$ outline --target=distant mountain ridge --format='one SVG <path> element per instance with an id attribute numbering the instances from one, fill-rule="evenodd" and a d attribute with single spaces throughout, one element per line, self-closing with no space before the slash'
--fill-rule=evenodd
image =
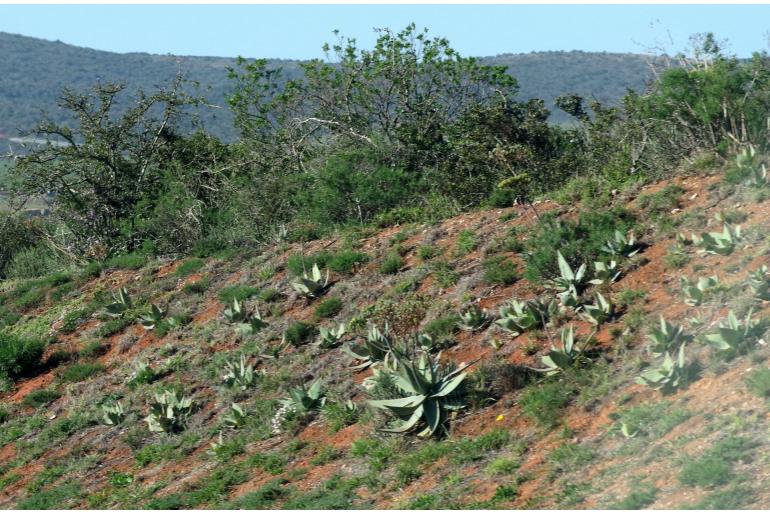
<path id="1" fill-rule="evenodd" d="M 65 121 L 65 114 L 57 109 L 56 101 L 64 86 L 82 91 L 97 82 L 124 81 L 130 90 L 141 88 L 152 91 L 157 85 L 171 81 L 180 69 L 191 80 L 201 84 L 201 91 L 212 105 L 221 105 L 224 109 L 208 109 L 200 113 L 200 120 L 208 131 L 229 141 L 237 137 L 225 99 L 231 86 L 226 69 L 235 63 L 235 58 L 161 55 L 142 53 L 116 53 L 79 47 L 63 43 L 0 32 L 0 138 L 15 136 L 28 131 L 41 119 L 43 111 L 55 121 Z M 506 54 L 481 58 L 484 63 L 507 65 L 511 74 L 519 81 L 521 99 L 542 98 L 553 112 L 553 122 L 567 121 L 566 115 L 553 107 L 553 99 L 561 94 L 576 93 L 608 103 L 616 103 L 630 88 L 641 92 L 652 77 L 648 55 L 574 51 L 556 52 L 551 51 L 525 54 Z M 300 72 L 299 61 L 270 59 L 271 66 L 283 67 L 288 77 L 296 77 Z"/>

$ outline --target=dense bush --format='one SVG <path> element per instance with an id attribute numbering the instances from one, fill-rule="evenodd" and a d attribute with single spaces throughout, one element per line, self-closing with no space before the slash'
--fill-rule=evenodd
<path id="1" fill-rule="evenodd" d="M 24 397 L 23 402 L 26 406 L 37 408 L 50 403 L 61 397 L 61 394 L 53 390 L 45 389 L 39 389 L 41 390 L 36 390 L 28 394 Z"/>
<path id="2" fill-rule="evenodd" d="M 22 338 L 0 331 L 0 375 L 14 379 L 32 373 L 39 367 L 45 344 L 42 341 Z"/>
<path id="3" fill-rule="evenodd" d="M 193 253 L 202 257 L 233 248 L 283 241 L 310 241 L 345 226 L 370 224 L 381 227 L 414 222 L 436 222 L 478 205 L 504 207 L 564 188 L 557 196 L 566 202 L 580 198 L 595 207 L 609 202 L 615 189 L 668 174 L 694 153 L 726 153 L 750 142 L 761 146 L 768 140 L 766 114 L 770 108 L 770 64 L 761 54 L 746 62 L 724 55 L 712 35 L 701 36 L 693 58 L 661 71 L 647 93 L 629 92 L 621 106 L 608 107 L 570 94 L 558 98 L 555 105 L 577 121 L 570 127 L 548 125 L 549 112 L 542 100 L 518 101 L 518 85 L 505 68 L 458 55 L 444 38 L 432 38 L 412 25 L 399 32 L 378 28 L 376 44 L 366 51 L 347 38 L 327 47 L 330 59 L 300 63 L 301 73 L 287 80 L 263 61 L 240 61 L 229 73 L 232 86 L 229 102 L 241 140 L 229 146 L 202 132 L 182 137 L 189 105 L 198 101 L 183 94 L 178 82 L 126 102 L 123 86 L 102 83 L 86 94 L 65 92 L 61 107 L 80 122 L 72 129 L 47 122 L 38 128 L 38 137 L 73 139 L 73 146 L 42 146 L 27 153 L 11 171 L 21 197 L 51 190 L 57 198 L 56 226 L 42 228 L 50 234 L 68 234 L 65 246 L 97 259 L 142 250 L 145 255 Z M 604 221 L 582 219 L 576 223 L 550 221 L 530 245 L 527 277 L 544 279 L 555 272 L 555 243 L 565 243 L 562 253 L 573 262 L 596 257 L 595 238 L 604 238 Z M 10 243 L 0 250 L 0 276 L 20 250 L 17 275 L 39 274 L 46 261 L 33 254 L 37 239 L 23 221 L 0 221 L 0 240 Z M 337 273 L 348 273 L 367 258 L 356 251 L 320 252 L 311 259 Z M 106 265 L 137 269 L 144 261 L 138 253 L 108 261 Z M 295 275 L 303 270 L 301 258 L 288 264 Z M 460 255 L 475 247 L 468 238 L 457 250 Z M 146 114 L 157 110 L 165 115 L 157 119 Z M 60 179 L 74 173 L 75 182 Z M 115 105 L 131 105 L 118 112 Z"/>
<path id="4" fill-rule="evenodd" d="M 305 271 L 309 272 L 315 263 L 321 269 L 327 269 L 339 273 L 350 273 L 357 264 L 365 263 L 369 260 L 369 256 L 361 252 L 350 250 L 341 250 L 336 252 L 330 251 L 320 251 L 311 255 L 293 254 L 287 260 L 287 268 L 296 276 L 301 276 Z"/>
<path id="5" fill-rule="evenodd" d="M 573 269 L 585 263 L 589 266 L 603 255 L 601 247 L 613 237 L 616 230 L 624 232 L 634 226 L 635 218 L 633 214 L 623 209 L 607 210 L 581 213 L 576 221 L 564 220 L 549 214 L 542 215 L 540 222 L 526 243 L 526 277 L 531 281 L 541 281 L 551 279 L 558 275 L 557 251 L 560 251 Z"/>
<path id="6" fill-rule="evenodd" d="M 284 334 L 284 337 L 287 342 L 295 346 L 299 346 L 309 342 L 316 333 L 316 329 L 313 325 L 301 321 L 297 321 L 288 326 Z"/>
<path id="7" fill-rule="evenodd" d="M 17 217 L 0 213 L 0 241 L 3 243 L 0 246 L 0 278 L 6 277 L 7 271 L 6 269 L 18 254 L 35 245 L 37 238 L 30 222 L 26 222 Z"/>

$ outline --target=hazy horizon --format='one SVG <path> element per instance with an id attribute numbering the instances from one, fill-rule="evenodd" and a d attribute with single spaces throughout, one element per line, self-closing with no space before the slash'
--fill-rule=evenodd
<path id="1" fill-rule="evenodd" d="M 769 6 L 765 5 L 331 5 L 0 5 L 0 31 L 109 52 L 165 54 L 192 56 L 233 57 L 237 56 L 300 59 L 322 58 L 321 44 L 333 41 L 332 30 L 339 29 L 342 35 L 355 37 L 363 47 L 368 46 L 375 40 L 374 27 L 388 27 L 397 31 L 413 21 L 418 27 L 428 27 L 432 35 L 448 38 L 461 54 L 479 56 L 555 51 L 573 51 L 623 53 L 675 53 L 687 50 L 689 35 L 713 31 L 720 40 L 727 40 L 727 51 L 742 57 L 767 48 Z"/>

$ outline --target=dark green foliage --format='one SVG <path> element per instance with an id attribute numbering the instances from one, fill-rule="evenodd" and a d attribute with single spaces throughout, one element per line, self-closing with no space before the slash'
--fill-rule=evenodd
<path id="1" fill-rule="evenodd" d="M 428 261 L 440 255 L 441 254 L 441 250 L 435 246 L 431 245 L 421 245 L 417 250 L 417 255 L 420 260 L 424 261 Z"/>
<path id="2" fill-rule="evenodd" d="M 183 289 L 186 293 L 193 294 L 201 294 L 205 292 L 210 286 L 210 279 L 204 275 L 200 280 L 188 283 L 184 285 Z"/>
<path id="3" fill-rule="evenodd" d="M 121 332 L 128 327 L 135 323 L 135 321 L 127 317 L 122 318 L 116 318 L 105 321 L 102 322 L 96 331 L 96 334 L 100 337 L 108 337 Z"/>
<path id="4" fill-rule="evenodd" d="M 16 323 L 21 317 L 18 313 L 11 311 L 4 307 L 5 306 L 0 305 L 0 330 L 7 326 L 10 326 Z"/>
<path id="5" fill-rule="evenodd" d="M 104 366 L 98 363 L 74 363 L 61 372 L 59 374 L 60 380 L 68 382 L 80 382 L 92 376 L 102 372 L 105 368 Z"/>
<path id="6" fill-rule="evenodd" d="M 515 485 L 499 485 L 496 490 L 492 498 L 492 502 L 502 502 L 511 501 L 515 500 L 518 496 L 518 487 Z"/>
<path id="7" fill-rule="evenodd" d="M 504 256 L 499 255 L 488 258 L 484 260 L 482 265 L 484 270 L 484 281 L 490 284 L 510 285 L 516 282 L 519 278 L 518 268 L 514 262 Z"/>
<path id="8" fill-rule="evenodd" d="M 0 331 L 0 375 L 13 379 L 21 377 L 33 373 L 40 365 L 40 360 L 43 354 L 45 344 L 38 340 L 22 338 Z"/>
<path id="9" fill-rule="evenodd" d="M 561 252 L 572 268 L 577 269 L 583 262 L 589 266 L 603 256 L 601 249 L 607 240 L 613 239 L 616 229 L 624 233 L 633 226 L 635 219 L 634 214 L 622 209 L 584 212 L 579 215 L 577 222 L 558 219 L 549 213 L 543 216 L 534 233 L 527 241 L 526 268 L 525 276 L 531 281 L 541 281 L 551 279 L 559 275 L 557 260 L 557 251 Z"/>
<path id="10" fill-rule="evenodd" d="M 174 274 L 179 277 L 186 277 L 196 272 L 202 268 L 205 264 L 205 260 L 198 258 L 193 258 L 185 261 L 175 270 Z"/>
<path id="11" fill-rule="evenodd" d="M 100 276 L 103 269 L 103 265 L 101 262 L 93 261 L 87 264 L 81 271 L 80 274 L 81 278 L 88 279 L 96 278 Z"/>
<path id="12" fill-rule="evenodd" d="M 61 394 L 52 390 L 44 389 L 39 389 L 28 394 L 24 397 L 23 402 L 25 405 L 35 408 L 51 403 L 61 397 Z"/>
<path id="13" fill-rule="evenodd" d="M 50 293 L 50 297 L 52 301 L 57 302 L 61 301 L 62 299 L 70 293 L 76 290 L 76 286 L 74 282 L 67 282 L 60 285 L 53 289 Z"/>
<path id="14" fill-rule="evenodd" d="M 138 371 L 127 384 L 128 387 L 132 389 L 140 385 L 146 384 L 150 384 L 159 378 L 159 374 L 151 368 L 152 367 L 147 366 Z"/>
<path id="15" fill-rule="evenodd" d="M 299 195 L 299 201 L 302 205 L 301 214 L 305 219 L 312 220 L 327 226 L 344 223 L 353 220 L 364 222 L 369 221 L 378 213 L 402 206 L 408 205 L 409 199 L 414 198 L 414 192 L 422 189 L 419 177 L 404 170 L 376 164 L 372 162 L 371 155 L 365 150 L 333 155 L 319 173 L 313 187 L 306 190 Z"/>
<path id="16" fill-rule="evenodd" d="M 271 288 L 267 288 L 259 292 L 257 296 L 260 300 L 266 303 L 270 303 L 278 301 L 282 297 L 281 292 L 275 289 Z"/>
<path id="17" fill-rule="evenodd" d="M 327 264 L 328 268 L 333 271 L 339 273 L 351 273 L 356 265 L 364 263 L 369 260 L 369 256 L 364 253 L 356 251 L 344 250 L 346 251 L 340 251 L 334 254 Z"/>
<path id="18" fill-rule="evenodd" d="M 398 272 L 405 266 L 405 262 L 403 258 L 396 253 L 390 253 L 381 263 L 379 269 L 381 273 L 386 274 L 394 274 Z"/>
<path id="19" fill-rule="evenodd" d="M 301 321 L 297 321 L 288 326 L 284 334 L 285 340 L 292 345 L 297 346 L 307 343 L 316 335 L 316 329 L 313 325 Z"/>
<path id="20" fill-rule="evenodd" d="M 442 346 L 447 342 L 452 340 L 453 335 L 457 329 L 457 325 L 460 319 L 455 313 L 447 316 L 435 319 L 426 324 L 421 332 L 431 336 L 435 344 Z"/>
<path id="21" fill-rule="evenodd" d="M 519 196 L 519 192 L 511 188 L 495 188 L 492 192 L 487 201 L 489 206 L 495 208 L 507 208 L 512 206 Z"/>
<path id="22" fill-rule="evenodd" d="M 117 255 L 112 257 L 105 261 L 104 266 L 106 268 L 131 269 L 133 270 L 141 268 L 146 264 L 148 260 L 147 256 L 141 253 L 131 253 L 127 254 Z"/>
<path id="23" fill-rule="evenodd" d="M 104 346 L 98 341 L 93 341 L 88 343 L 78 352 L 78 356 L 82 358 L 89 359 L 97 357 L 103 355 L 109 348 Z"/>
<path id="24" fill-rule="evenodd" d="M 318 303 L 315 310 L 315 315 L 321 318 L 330 318 L 338 314 L 341 310 L 343 306 L 342 300 L 338 297 L 330 297 Z"/>
<path id="25" fill-rule="evenodd" d="M 244 285 L 233 285 L 222 288 L 218 295 L 219 299 L 224 303 L 229 303 L 236 299 L 242 301 L 260 293 L 260 289 L 255 287 Z"/>
<path id="26" fill-rule="evenodd" d="M 336 251 L 338 252 L 326 251 L 321 251 L 311 255 L 305 256 L 301 254 L 293 254 L 288 258 L 286 267 L 295 275 L 299 277 L 305 272 L 309 272 L 316 263 L 321 270 L 327 269 L 339 273 L 351 273 L 356 265 L 368 261 L 369 257 L 365 254 L 357 251 L 347 250 Z"/>

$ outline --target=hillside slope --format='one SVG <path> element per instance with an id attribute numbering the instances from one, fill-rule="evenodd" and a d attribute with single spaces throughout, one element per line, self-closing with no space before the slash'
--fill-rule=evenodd
<path id="1" fill-rule="evenodd" d="M 47 338 L 43 367 L 14 383 L 2 398 L 0 505 L 5 508 L 223 508 L 643 508 L 761 508 L 770 506 L 767 397 L 770 393 L 769 353 L 758 328 L 746 351 L 731 355 L 717 352 L 702 341 L 732 310 L 759 320 L 770 315 L 767 301 L 757 300 L 746 282 L 749 273 L 768 263 L 770 203 L 763 191 L 725 183 L 722 171 L 710 169 L 616 195 L 612 202 L 636 215 L 641 252 L 621 261 L 623 273 L 613 285 L 599 287 L 616 306 L 616 316 L 597 328 L 568 309 L 554 317 L 549 327 L 515 336 L 492 325 L 475 332 L 457 329 L 448 317 L 473 301 L 496 317 L 498 309 L 512 299 L 554 294 L 521 277 L 523 249 L 547 211 L 566 220 L 575 219 L 579 207 L 568 201 L 468 213 L 432 226 L 411 226 L 340 235 L 334 239 L 298 244 L 280 243 L 257 255 L 242 253 L 197 260 L 143 262 L 126 258 L 91 270 L 33 281 L 0 283 L 1 314 L 12 334 Z M 383 412 L 365 408 L 365 400 L 377 394 L 362 386 L 372 369 L 351 370 L 352 358 L 338 347 L 324 350 L 304 341 L 296 320 L 321 328 L 345 322 L 352 334 L 365 333 L 367 321 L 382 328 L 385 321 L 402 338 L 417 330 L 431 332 L 445 362 L 475 362 L 466 381 L 466 408 L 451 417 L 447 439 L 380 434 Z M 689 385 L 668 394 L 634 383 L 639 373 L 659 365 L 662 358 L 651 356 L 647 336 L 662 316 L 697 336 L 687 347 L 687 361 L 702 364 Z M 196 406 L 184 429 L 175 434 L 151 433 L 145 421 L 154 392 L 176 387 L 194 400 Z M 550 376 L 533 371 L 571 323 L 582 347 L 590 337 L 583 366 Z M 719 230 L 717 217 L 743 227 L 742 238 L 731 253 L 703 254 L 695 245 L 678 243 L 675 234 Z M 333 283 L 321 298 L 310 301 L 298 296 L 290 284 L 301 267 L 299 253 L 327 262 Z M 290 386 L 321 380 L 327 400 L 320 412 L 275 418 Z M 253 336 L 243 336 L 223 317 L 224 301 L 237 296 L 258 307 L 267 326 Z M 223 381 L 228 360 L 235 362 L 243 352 L 257 368 L 254 386 L 228 387 Z M 134 321 L 151 303 L 168 308 L 179 324 L 146 330 Z M 697 307 L 684 303 L 679 278 L 717 277 Z M 126 286 L 134 306 L 121 319 L 102 315 L 111 293 Z M 105 425 L 100 406 L 119 399 L 127 414 L 117 426 Z M 234 401 L 247 413 L 239 429 L 228 428 L 222 421 Z M 285 337 L 297 339 L 297 346 L 280 344 Z M 517 264 L 516 281 L 507 262 Z M 349 399 L 358 410 L 345 409 Z"/>
<path id="2" fill-rule="evenodd" d="M 64 87 L 82 91 L 98 82 L 125 82 L 130 92 L 140 87 L 151 92 L 157 85 L 169 83 L 180 70 L 191 80 L 202 84 L 197 93 L 205 96 L 213 105 L 226 106 L 225 98 L 231 88 L 226 69 L 236 63 L 234 57 L 207 57 L 156 55 L 140 53 L 118 54 L 6 33 L 0 33 L 0 123 L 0 133 L 16 137 L 18 129 L 24 132 L 34 127 L 44 112 L 56 122 L 65 122 L 64 113 L 57 110 L 56 101 Z M 625 95 L 627 89 L 643 90 L 651 75 L 647 55 L 579 52 L 542 52 L 528 54 L 507 54 L 481 59 L 490 64 L 505 64 L 520 83 L 522 99 L 539 98 L 545 100 L 547 107 L 554 110 L 553 98 L 566 93 L 576 93 L 613 104 Z M 204 109 L 198 114 L 208 132 L 229 140 L 236 138 L 230 111 L 226 109 Z M 300 73 L 297 61 L 270 59 L 270 65 L 284 68 L 286 77 L 295 79 Z M 565 113 L 554 111 L 554 122 L 568 121 Z"/>

